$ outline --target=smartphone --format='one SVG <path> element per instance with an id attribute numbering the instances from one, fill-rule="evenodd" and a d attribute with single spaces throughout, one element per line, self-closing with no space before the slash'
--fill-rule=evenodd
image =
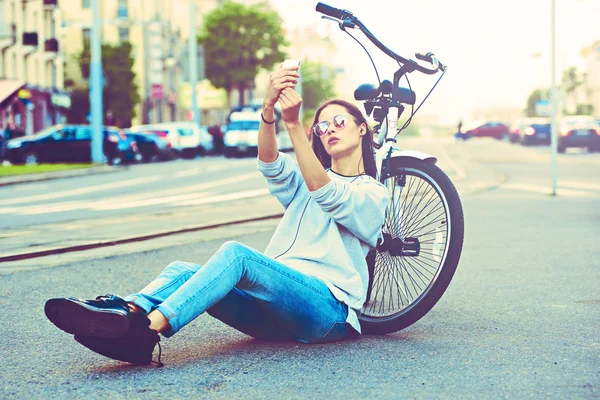
<path id="1" fill-rule="evenodd" d="M 291 59 L 287 59 L 282 63 L 282 67 L 280 68 L 293 67 L 299 67 L 301 62 L 300 61 L 300 60 Z"/>

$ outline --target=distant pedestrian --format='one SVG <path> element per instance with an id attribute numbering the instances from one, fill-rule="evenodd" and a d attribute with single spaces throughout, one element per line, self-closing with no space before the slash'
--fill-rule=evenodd
<path id="1" fill-rule="evenodd" d="M 285 213 L 264 254 L 237 242 L 228 241 L 203 265 L 179 261 L 172 262 L 145 288 L 124 298 L 113 295 L 100 296 L 94 300 L 80 300 L 72 298 L 57 298 L 46 301 L 45 314 L 56 326 L 74 336 L 77 342 L 104 356 L 136 364 L 149 364 L 160 335 L 171 337 L 204 312 L 257 339 L 294 341 L 304 343 L 322 343 L 342 340 L 359 334 L 361 330 L 358 318 L 370 285 L 366 256 L 380 238 L 389 197 L 387 189 L 375 179 L 376 167 L 372 145 L 372 133 L 363 114 L 357 107 L 343 100 L 328 101 L 317 110 L 309 135 L 314 135 L 312 146 L 299 118 L 301 99 L 294 89 L 298 81 L 297 67 L 288 67 L 272 72 L 264 101 L 258 137 L 258 169 L 266 178 L 270 191 L 285 208 Z M 281 105 L 282 116 L 295 151 L 296 159 L 277 150 L 274 109 L 277 102 Z"/>
<path id="2" fill-rule="evenodd" d="M 457 140 L 457 141 L 461 140 L 464 141 L 468 138 L 462 130 L 463 125 L 462 120 L 459 120 L 457 128 L 457 132 L 455 133 L 455 137 Z"/>

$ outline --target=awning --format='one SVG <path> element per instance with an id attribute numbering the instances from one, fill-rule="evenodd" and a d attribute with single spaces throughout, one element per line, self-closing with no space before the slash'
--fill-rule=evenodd
<path id="1" fill-rule="evenodd" d="M 24 86 L 26 82 L 17 80 L 0 80 L 0 104 Z"/>

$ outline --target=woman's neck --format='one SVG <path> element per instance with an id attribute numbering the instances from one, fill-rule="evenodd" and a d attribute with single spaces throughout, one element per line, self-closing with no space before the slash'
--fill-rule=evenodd
<path id="1" fill-rule="evenodd" d="M 359 146 L 358 151 L 356 151 L 352 154 L 348 156 L 336 159 L 332 158 L 331 163 L 331 169 L 335 172 L 341 175 L 353 176 L 365 173 L 363 160 L 362 157 L 362 152 Z"/>

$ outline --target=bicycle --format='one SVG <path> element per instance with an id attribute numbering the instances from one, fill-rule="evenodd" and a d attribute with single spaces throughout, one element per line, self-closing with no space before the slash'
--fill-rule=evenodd
<path id="1" fill-rule="evenodd" d="M 390 191 L 391 202 L 382 231 L 382 238 L 376 248 L 367 255 L 370 279 L 366 302 L 359 318 L 364 333 L 377 334 L 393 333 L 412 325 L 429 312 L 446 290 L 458 266 L 464 238 L 464 219 L 461 201 L 451 179 L 436 165 L 437 159 L 433 156 L 422 152 L 401 150 L 395 146 L 397 136 L 410 122 L 413 116 L 433 90 L 447 69 L 433 53 L 415 54 L 416 59 L 433 65 L 428 67 L 396 54 L 377 39 L 356 16 L 347 10 L 341 10 L 319 2 L 315 10 L 323 14 L 322 18 L 338 22 L 340 29 L 362 44 L 345 29 L 359 29 L 375 46 L 397 62 L 400 67 L 393 77 L 393 83 L 388 80 L 380 81 L 379 86 L 363 83 L 354 92 L 355 100 L 364 101 L 365 112 L 377 122 L 373 132 L 378 178 Z M 441 70 L 442 74 L 422 103 L 414 110 L 416 95 L 412 89 L 399 86 L 401 78 L 414 71 L 432 75 Z M 412 112 L 406 123 L 398 130 L 398 121 L 405 109 L 405 104 L 412 106 Z"/>

